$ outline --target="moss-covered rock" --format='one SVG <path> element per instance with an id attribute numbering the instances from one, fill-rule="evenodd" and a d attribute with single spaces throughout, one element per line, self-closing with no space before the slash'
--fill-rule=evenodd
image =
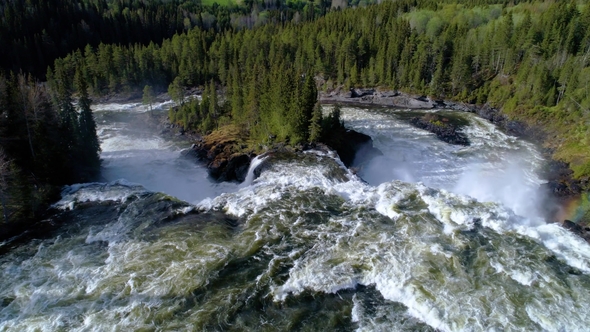
<path id="1" fill-rule="evenodd" d="M 243 181 L 246 176 L 251 159 L 256 156 L 252 148 L 250 149 L 246 141 L 246 136 L 237 126 L 229 125 L 219 129 L 204 137 L 198 143 L 193 146 L 193 151 L 199 159 L 206 163 L 209 171 L 210 176 L 219 181 Z"/>

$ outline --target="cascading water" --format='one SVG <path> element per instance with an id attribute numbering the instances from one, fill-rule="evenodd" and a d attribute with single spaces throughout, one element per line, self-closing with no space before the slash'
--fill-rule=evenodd
<path id="1" fill-rule="evenodd" d="M 73 330 L 260 330 L 273 331 L 296 330 L 424 331 L 537 330 L 560 331 L 586 330 L 590 315 L 584 308 L 590 301 L 590 245 L 555 224 L 541 223 L 533 211 L 515 212 L 502 204 L 502 195 L 491 194 L 485 202 L 461 194 L 469 181 L 487 188 L 474 174 L 501 178 L 513 168 L 501 162 L 507 155 L 530 170 L 517 175 L 529 189 L 540 183 L 532 171 L 542 162 L 533 147 L 496 131 L 492 126 L 463 113 L 470 124 L 464 130 L 473 143 L 468 148 L 448 146 L 426 133 L 408 126 L 397 112 L 346 109 L 342 112 L 348 124 L 373 136 L 386 159 L 360 170 L 368 184 L 348 171 L 332 156 L 318 152 L 273 154 L 255 161 L 266 164 L 248 185 L 202 200 L 196 206 L 128 182 L 77 185 L 65 188 L 62 200 L 54 205 L 63 211 L 60 218 L 69 220 L 45 238 L 18 247 L 0 257 L 0 330 Z M 396 173 L 394 160 L 407 164 L 408 179 Z M 209 193 L 214 183 L 198 188 Z M 381 170 L 383 174 L 370 178 L 372 170 Z M 417 184 L 397 180 L 422 181 Z"/>
<path id="2" fill-rule="evenodd" d="M 252 181 L 253 181 L 255 176 L 254 172 L 257 167 L 264 161 L 266 157 L 258 156 L 251 160 L 249 168 L 245 178 L 241 186 L 241 187 L 245 187 L 251 185 Z"/>

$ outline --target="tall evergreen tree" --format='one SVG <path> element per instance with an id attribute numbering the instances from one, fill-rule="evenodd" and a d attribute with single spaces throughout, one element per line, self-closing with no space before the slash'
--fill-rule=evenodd
<path id="1" fill-rule="evenodd" d="M 144 105 L 147 105 L 150 112 L 150 114 L 153 110 L 153 105 L 156 101 L 156 97 L 152 87 L 148 85 L 145 85 L 143 91 L 142 101 Z"/>
<path id="2" fill-rule="evenodd" d="M 91 108 L 91 100 L 88 95 L 88 87 L 83 74 L 78 71 L 75 78 L 76 87 L 79 94 L 78 106 L 80 111 L 79 115 L 78 146 L 78 158 L 83 169 L 81 177 L 85 180 L 89 180 L 98 174 L 100 166 L 100 145 L 96 131 L 96 123 Z"/>
<path id="3" fill-rule="evenodd" d="M 59 125 L 61 133 L 61 142 L 60 146 L 68 157 L 64 160 L 63 173 L 66 177 L 73 177 L 73 173 L 68 171 L 70 161 L 75 159 L 74 156 L 77 150 L 78 115 L 73 104 L 72 96 L 71 79 L 66 69 L 66 68 L 56 66 L 55 83 L 57 92 L 56 95 L 56 99 L 59 117 Z"/>
<path id="4" fill-rule="evenodd" d="M 322 133 L 322 123 L 323 119 L 322 108 L 321 103 L 317 102 L 313 110 L 313 114 L 310 121 L 309 130 L 309 141 L 313 143 L 317 142 L 321 139 Z"/>
<path id="5" fill-rule="evenodd" d="M 184 88 L 182 85 L 180 76 L 177 76 L 169 86 L 168 89 L 168 93 L 174 102 L 182 107 L 184 103 L 185 95 Z"/>

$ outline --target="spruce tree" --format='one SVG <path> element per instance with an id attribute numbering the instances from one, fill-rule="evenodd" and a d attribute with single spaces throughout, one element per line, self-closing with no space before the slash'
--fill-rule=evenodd
<path id="1" fill-rule="evenodd" d="M 91 108 L 91 101 L 88 95 L 88 87 L 85 79 L 81 72 L 76 72 L 75 82 L 79 95 L 78 106 L 80 111 L 79 115 L 78 136 L 78 145 L 80 162 L 83 168 L 81 176 L 85 181 L 99 173 L 100 162 L 100 145 L 96 131 L 96 123 L 93 116 Z"/>
<path id="2" fill-rule="evenodd" d="M 184 105 L 184 101 L 185 95 L 180 76 L 177 76 L 169 86 L 168 89 L 168 93 L 169 95 L 176 104 L 182 107 Z"/>
<path id="3" fill-rule="evenodd" d="M 145 85 L 143 91 L 143 96 L 142 100 L 143 104 L 148 106 L 149 111 L 152 112 L 153 108 L 153 104 L 154 104 L 156 99 L 155 94 L 152 87 L 148 85 Z"/>
<path id="4" fill-rule="evenodd" d="M 77 148 L 78 115 L 73 105 L 71 87 L 71 80 L 65 68 L 56 66 L 56 73 L 57 96 L 56 100 L 59 118 L 60 139 L 61 137 L 60 147 L 65 158 L 63 161 L 64 163 L 62 171 L 64 176 L 71 179 L 74 173 L 68 170 L 72 167 L 71 162 L 74 158 Z"/>
<path id="5" fill-rule="evenodd" d="M 313 110 L 313 114 L 310 121 L 309 128 L 309 141 L 313 143 L 317 142 L 321 139 L 322 133 L 322 126 L 321 126 L 323 118 L 321 103 L 317 102 Z"/>

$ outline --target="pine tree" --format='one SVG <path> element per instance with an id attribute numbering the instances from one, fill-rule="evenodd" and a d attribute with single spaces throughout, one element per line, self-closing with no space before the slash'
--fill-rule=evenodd
<path id="1" fill-rule="evenodd" d="M 213 124 L 212 126 L 216 128 L 218 127 L 219 116 L 218 111 L 219 113 L 218 98 L 215 84 L 213 80 L 211 80 L 209 86 L 210 99 L 209 106 L 209 111 L 208 113 L 211 118 L 211 120 Z"/>
<path id="2" fill-rule="evenodd" d="M 153 108 L 153 104 L 155 103 L 156 98 L 152 87 L 148 85 L 145 85 L 143 91 L 143 96 L 142 100 L 143 104 L 148 106 L 149 111 L 152 112 Z"/>
<path id="3" fill-rule="evenodd" d="M 169 86 L 168 89 L 168 93 L 174 102 L 178 105 L 182 107 L 184 104 L 184 100 L 185 96 L 184 89 L 182 85 L 180 76 L 177 76 Z"/>
<path id="4" fill-rule="evenodd" d="M 321 103 L 317 102 L 313 110 L 313 114 L 310 121 L 309 128 L 309 141 L 313 143 L 317 142 L 321 139 L 322 133 L 322 126 L 321 126 L 323 119 L 322 108 Z"/>
<path id="5" fill-rule="evenodd" d="M 78 106 L 80 110 L 79 116 L 78 135 L 78 147 L 80 162 L 83 168 L 82 175 L 83 180 L 88 180 L 98 174 L 100 163 L 100 145 L 96 131 L 96 123 L 93 116 L 91 108 L 91 101 L 88 95 L 88 87 L 83 74 L 78 71 L 75 77 L 75 82 L 79 95 Z"/>
<path id="6" fill-rule="evenodd" d="M 315 81 L 312 72 L 307 72 L 305 80 L 301 93 L 299 106 L 302 108 L 299 111 L 300 117 L 297 130 L 298 134 L 304 139 L 310 137 L 310 121 L 313 115 L 314 109 L 317 102 L 317 89 Z"/>
<path id="7" fill-rule="evenodd" d="M 71 80 L 64 67 L 56 66 L 56 72 L 57 98 L 56 98 L 59 117 L 59 123 L 61 134 L 61 148 L 65 150 L 64 153 L 72 158 L 76 151 L 77 144 L 76 137 L 78 121 L 78 115 L 73 105 L 71 87 Z"/>

